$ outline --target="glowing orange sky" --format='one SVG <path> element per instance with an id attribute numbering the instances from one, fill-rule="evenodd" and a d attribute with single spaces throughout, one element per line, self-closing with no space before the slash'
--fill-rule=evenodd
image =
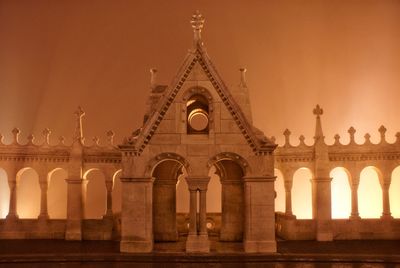
<path id="1" fill-rule="evenodd" d="M 302 1 L 177 1 L 24 1 L 0 0 L 0 131 L 9 141 L 11 129 L 16 125 L 23 130 L 23 138 L 31 131 L 39 137 L 43 128 L 50 127 L 55 135 L 72 136 L 74 125 L 73 111 L 81 104 L 87 113 L 84 123 L 85 135 L 89 141 L 96 135 L 103 137 L 107 130 L 114 129 L 118 140 L 140 126 L 149 89 L 149 68 L 158 67 L 160 82 L 168 84 L 172 79 L 191 44 L 192 32 L 189 20 L 194 10 L 199 9 L 206 19 L 203 37 L 206 47 L 218 70 L 228 85 L 237 86 L 239 82 L 239 67 L 246 67 L 255 124 L 269 136 L 276 136 L 282 141 L 281 134 L 287 126 L 295 136 L 306 134 L 306 142 L 311 143 L 314 129 L 313 107 L 318 103 L 324 108 L 323 125 L 328 142 L 332 142 L 335 132 L 347 139 L 346 130 L 353 124 L 360 139 L 366 130 L 373 134 L 373 141 L 377 140 L 377 128 L 383 123 L 388 129 L 388 136 L 392 141 L 395 132 L 400 130 L 400 1 L 369 0 L 328 1 L 324 0 Z"/>

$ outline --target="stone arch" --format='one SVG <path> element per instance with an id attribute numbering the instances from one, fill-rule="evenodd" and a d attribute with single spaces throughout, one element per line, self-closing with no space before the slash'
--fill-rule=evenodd
<path id="1" fill-rule="evenodd" d="M 391 176 L 391 182 L 389 190 L 389 196 L 391 212 L 393 217 L 396 218 L 400 218 L 400 166 L 398 166 L 392 171 Z"/>
<path id="2" fill-rule="evenodd" d="M 26 167 L 21 169 L 17 172 L 16 181 L 17 203 L 16 207 L 17 215 L 21 218 L 26 218 L 30 219 L 38 217 L 40 213 L 41 191 L 39 181 L 39 176 L 36 170 L 30 167 Z"/>
<path id="3" fill-rule="evenodd" d="M 85 187 L 84 206 L 84 214 L 86 219 L 101 219 L 105 215 L 107 206 L 107 192 L 105 180 L 106 180 L 105 175 L 103 171 L 97 168 L 92 168 L 84 172 L 84 177 L 85 183 L 84 189 Z"/>
<path id="4" fill-rule="evenodd" d="M 190 165 L 185 158 L 175 153 L 163 153 L 158 155 L 149 161 L 148 167 L 146 173 L 154 179 L 153 184 L 153 232 L 155 241 L 177 241 L 178 239 L 177 223 L 176 204 L 176 194 L 178 177 L 182 174 L 184 168 L 186 172 Z"/>
<path id="5" fill-rule="evenodd" d="M 359 213 L 361 218 L 379 218 L 382 214 L 383 209 L 382 194 L 381 182 L 382 178 L 382 174 L 380 170 L 376 167 L 372 166 L 368 166 L 361 170 L 360 177 L 360 181 L 358 189 L 358 197 Z"/>
<path id="6" fill-rule="evenodd" d="M 49 218 L 60 219 L 65 219 L 67 216 L 67 185 L 66 180 L 68 177 L 68 173 L 65 169 L 61 168 L 56 168 L 49 172 L 47 177 L 48 181 L 48 190 L 47 194 L 48 210 Z"/>
<path id="7" fill-rule="evenodd" d="M 238 154 L 229 152 L 217 154 L 208 161 L 208 167 L 216 166 L 216 174 L 219 175 L 221 183 L 221 220 L 220 241 L 243 241 L 244 225 L 244 187 L 243 178 L 248 171 L 248 164 L 246 160 Z"/>
<path id="8" fill-rule="evenodd" d="M 10 189 L 8 183 L 8 176 L 7 171 L 0 167 L 0 218 L 4 218 L 7 216 L 9 208 L 10 196 Z"/>
<path id="9" fill-rule="evenodd" d="M 285 212 L 285 190 L 283 173 L 278 169 L 275 168 L 274 171 L 276 178 L 274 185 L 276 195 L 275 200 L 275 211 L 278 212 Z"/>
<path id="10" fill-rule="evenodd" d="M 122 169 L 118 169 L 113 175 L 113 182 L 112 201 L 112 209 L 113 213 L 120 213 L 122 208 L 121 203 L 122 205 L 122 198 L 121 193 L 122 195 L 121 189 L 121 182 L 120 177 L 122 173 Z"/>
<path id="11" fill-rule="evenodd" d="M 330 172 L 330 177 L 332 178 L 331 185 L 331 215 L 332 219 L 340 219 L 349 218 L 351 211 L 351 189 L 350 185 L 351 179 L 351 174 L 346 168 L 342 167 L 334 167 Z"/>
<path id="12" fill-rule="evenodd" d="M 299 219 L 312 219 L 312 186 L 311 181 L 313 177 L 313 174 L 310 169 L 305 167 L 301 167 L 294 172 L 293 176 L 292 199 L 292 204 L 293 214 Z"/>

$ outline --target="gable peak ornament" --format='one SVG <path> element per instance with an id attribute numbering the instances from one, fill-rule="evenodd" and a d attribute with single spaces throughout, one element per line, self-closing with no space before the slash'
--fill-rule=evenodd
<path id="1" fill-rule="evenodd" d="M 201 38 L 201 31 L 204 25 L 205 20 L 201 13 L 197 10 L 192 16 L 191 21 L 190 20 L 193 29 L 194 35 L 194 45 L 196 46 L 197 44 L 202 45 Z"/>

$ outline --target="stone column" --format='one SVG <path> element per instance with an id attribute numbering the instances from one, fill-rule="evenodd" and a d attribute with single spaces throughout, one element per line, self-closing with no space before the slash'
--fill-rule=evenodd
<path id="1" fill-rule="evenodd" d="M 350 219 L 355 220 L 356 220 L 360 219 L 358 207 L 358 193 L 359 179 L 356 179 L 351 182 L 351 212 Z"/>
<path id="2" fill-rule="evenodd" d="M 40 208 L 40 212 L 39 219 L 44 220 L 49 219 L 48 210 L 48 204 L 47 200 L 48 186 L 47 177 L 45 178 L 46 180 L 44 181 L 40 180 L 41 198 Z"/>
<path id="3" fill-rule="evenodd" d="M 292 201 L 291 192 L 293 183 L 292 178 L 289 180 L 284 179 L 285 195 L 285 215 L 289 217 L 294 217 L 292 210 Z"/>
<path id="4" fill-rule="evenodd" d="M 333 237 L 331 223 L 331 177 L 320 177 L 312 179 L 313 208 L 313 217 L 316 221 L 316 225 L 317 229 L 316 237 L 317 241 L 332 241 Z"/>
<path id="5" fill-rule="evenodd" d="M 17 189 L 17 185 L 16 180 L 17 180 L 16 175 L 18 174 L 14 173 L 10 173 L 12 174 L 9 174 L 8 181 L 10 191 L 10 195 L 9 210 L 8 214 L 6 218 L 8 220 L 14 220 L 18 219 L 17 210 L 16 212 L 17 198 L 17 192 L 16 194 Z"/>
<path id="6" fill-rule="evenodd" d="M 199 235 L 202 236 L 208 236 L 207 229 L 207 222 L 206 203 L 206 189 L 200 189 L 200 197 L 199 195 L 200 201 L 199 222 Z"/>
<path id="7" fill-rule="evenodd" d="M 245 209 L 245 221 L 244 248 L 245 252 L 252 253 L 267 253 L 276 252 L 275 229 L 275 214 L 274 201 L 275 197 L 274 190 L 274 186 L 275 176 L 259 176 L 248 176 L 244 177 Z"/>
<path id="8" fill-rule="evenodd" d="M 385 180 L 382 184 L 382 189 L 383 207 L 383 212 L 381 218 L 382 219 L 392 219 L 390 208 L 389 191 L 390 184 L 390 180 Z"/>
<path id="9" fill-rule="evenodd" d="M 190 214 L 189 231 L 189 236 L 192 235 L 197 235 L 197 189 L 189 189 L 190 193 L 190 209 L 189 216 Z"/>
<path id="10" fill-rule="evenodd" d="M 189 187 L 190 195 L 190 228 L 189 233 L 186 244 L 186 252 L 197 252 L 206 253 L 210 251 L 210 244 L 208 238 L 208 234 L 206 224 L 206 196 L 207 186 L 211 177 L 193 176 L 187 176 L 186 179 Z M 199 233 L 197 233 L 196 221 L 197 207 L 197 193 L 198 189 L 200 192 L 200 208 L 199 219 L 200 223 L 199 229 Z"/>
<path id="11" fill-rule="evenodd" d="M 72 176 L 66 179 L 67 185 L 67 222 L 65 238 L 67 240 L 82 240 L 82 221 L 84 212 L 83 207 L 83 195 L 85 187 L 85 181 L 78 177 L 72 177 Z"/>
<path id="12" fill-rule="evenodd" d="M 112 197 L 113 185 L 113 181 L 110 181 L 106 180 L 106 184 L 107 196 L 107 205 L 105 217 L 110 218 L 114 217 L 113 216 L 112 205 Z"/>
<path id="13" fill-rule="evenodd" d="M 141 253 L 151 252 L 153 249 L 153 230 L 152 207 L 152 195 L 153 179 L 149 177 L 129 177 L 131 178 L 121 177 L 122 187 L 122 201 L 121 224 L 121 233 L 120 252 Z"/>

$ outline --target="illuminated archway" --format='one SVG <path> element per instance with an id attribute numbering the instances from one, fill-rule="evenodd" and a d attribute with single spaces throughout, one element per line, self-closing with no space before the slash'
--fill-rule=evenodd
<path id="1" fill-rule="evenodd" d="M 49 181 L 48 194 L 47 201 L 48 199 L 48 210 L 49 218 L 58 219 L 65 219 L 67 216 L 67 184 L 65 180 L 67 179 L 68 175 L 67 171 L 61 168 L 57 168 L 52 171 L 48 174 Z"/>
<path id="2" fill-rule="evenodd" d="M 189 198 L 190 198 L 187 181 L 185 179 L 187 175 L 186 168 L 181 171 L 183 172 L 178 178 L 176 188 L 176 212 L 179 213 L 189 213 Z"/>
<path id="3" fill-rule="evenodd" d="M 274 185 L 275 190 L 276 194 L 275 203 L 275 211 L 278 212 L 285 212 L 285 193 L 284 180 L 283 175 L 281 171 L 277 169 L 274 169 L 276 178 Z"/>
<path id="4" fill-rule="evenodd" d="M 293 178 L 292 197 L 292 204 L 293 214 L 299 219 L 312 219 L 312 186 L 311 181 L 313 176 L 311 171 L 307 168 L 299 168 L 294 174 Z"/>
<path id="5" fill-rule="evenodd" d="M 34 169 L 30 168 L 25 168 L 20 170 L 17 174 L 17 213 L 20 219 L 27 218 L 37 218 L 40 213 L 41 191 L 39 181 L 39 177 L 37 173 Z"/>
<path id="6" fill-rule="evenodd" d="M 342 219 L 349 218 L 351 211 L 351 189 L 349 183 L 349 174 L 347 170 L 341 167 L 338 167 L 333 169 L 330 173 L 330 177 L 332 178 L 331 187 L 331 193 L 332 219 Z"/>
<path id="7" fill-rule="evenodd" d="M 210 169 L 209 173 L 210 179 L 207 190 L 207 197 L 206 195 L 207 203 L 207 212 L 216 213 L 221 213 L 221 195 L 222 187 L 221 185 L 220 178 L 217 173 L 216 175 L 216 169 L 213 165 Z"/>
<path id="8" fill-rule="evenodd" d="M 85 173 L 84 178 L 87 182 L 86 189 L 86 193 L 84 210 L 84 214 L 86 219 L 101 219 L 105 215 L 106 209 L 107 192 L 105 182 L 105 176 L 100 170 L 96 169 L 91 169 Z"/>
<path id="9" fill-rule="evenodd" d="M 360 181 L 358 189 L 358 197 L 359 213 L 361 218 L 380 218 L 382 214 L 383 207 L 382 202 L 382 191 L 381 186 L 379 180 L 377 169 L 374 167 L 370 166 L 363 169 L 360 175 Z"/>
<path id="10" fill-rule="evenodd" d="M 122 209 L 121 205 L 122 203 L 121 181 L 120 179 L 122 170 L 118 170 L 114 175 L 113 178 L 113 182 L 112 201 L 112 209 L 113 213 L 120 213 Z"/>
<path id="11" fill-rule="evenodd" d="M 8 181 L 7 173 L 1 167 L 0 169 L 0 218 L 4 218 L 7 216 L 9 208 L 10 194 L 9 188 Z"/>
<path id="12" fill-rule="evenodd" d="M 389 192 L 390 201 L 390 205 L 392 216 L 396 218 L 400 218 L 400 166 L 399 166 L 393 170 L 391 178 L 391 182 Z"/>

